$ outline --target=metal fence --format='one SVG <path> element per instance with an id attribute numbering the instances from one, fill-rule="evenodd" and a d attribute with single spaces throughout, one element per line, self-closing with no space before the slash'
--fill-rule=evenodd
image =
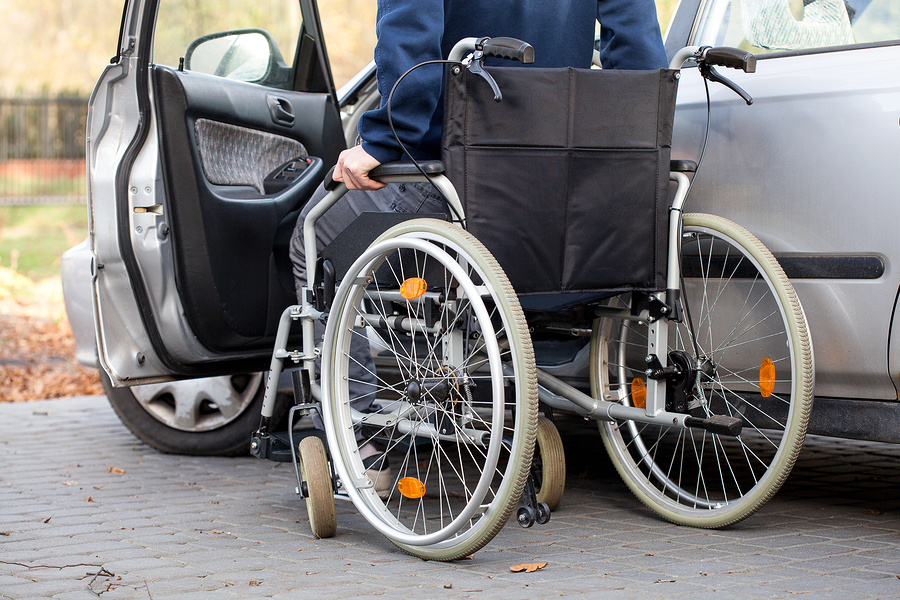
<path id="1" fill-rule="evenodd" d="M 87 113 L 87 98 L 62 97 L 34 99 L 0 99 L 0 205 L 47 204 L 86 203 L 85 136 Z"/>

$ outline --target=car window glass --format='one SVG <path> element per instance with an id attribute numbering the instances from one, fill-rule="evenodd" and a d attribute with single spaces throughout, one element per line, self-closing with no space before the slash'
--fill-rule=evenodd
<path id="1" fill-rule="evenodd" d="M 362 68 L 373 59 L 376 40 L 375 27 L 377 4 L 374 0 L 319 0 L 318 6 L 324 37 L 335 85 L 338 89 L 352 78 Z"/>
<path id="2" fill-rule="evenodd" d="M 895 0 L 708 0 L 703 6 L 692 43 L 696 45 L 728 46 L 741 47 L 757 54 L 769 52 L 814 49 L 854 44 L 896 41 L 900 40 L 900 4 Z"/>
<path id="3" fill-rule="evenodd" d="M 302 22 L 299 0 L 191 0 L 160 0 L 154 39 L 153 63 L 177 68 L 181 57 L 187 57 L 185 69 L 224 77 L 278 87 L 289 87 L 292 78 L 283 73 L 273 74 L 273 57 L 283 68 L 292 66 Z"/>

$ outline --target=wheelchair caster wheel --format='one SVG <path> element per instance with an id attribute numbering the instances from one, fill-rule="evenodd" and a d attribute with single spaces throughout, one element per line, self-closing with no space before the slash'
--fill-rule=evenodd
<path id="1" fill-rule="evenodd" d="M 337 525 L 332 483 L 324 446 L 319 438 L 311 436 L 300 440 L 299 449 L 300 467 L 306 494 L 306 504 L 312 533 L 318 538 L 329 538 L 335 535 Z"/>
<path id="2" fill-rule="evenodd" d="M 532 477 L 535 484 L 538 502 L 546 503 L 550 510 L 555 510 L 564 494 L 566 475 L 565 453 L 560 434 L 553 422 L 541 415 L 537 420 L 535 453 L 531 468 Z"/>
<path id="3" fill-rule="evenodd" d="M 536 522 L 541 525 L 545 524 L 549 522 L 551 516 L 551 512 L 549 506 L 543 502 L 539 502 L 537 510 Z"/>
<path id="4" fill-rule="evenodd" d="M 520 506 L 517 512 L 517 523 L 524 528 L 529 528 L 533 526 L 537 519 L 535 510 L 528 506 Z"/>

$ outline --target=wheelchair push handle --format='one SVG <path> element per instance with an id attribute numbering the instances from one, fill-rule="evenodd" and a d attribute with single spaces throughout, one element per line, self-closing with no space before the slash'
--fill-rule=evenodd
<path id="1" fill-rule="evenodd" d="M 534 48 L 526 42 L 514 38 L 504 37 L 497 37 L 493 38 L 484 38 L 479 41 L 485 57 L 496 57 L 505 59 L 516 60 L 524 64 L 532 64 L 534 61 Z"/>
<path id="2" fill-rule="evenodd" d="M 709 65 L 723 66 L 742 70 L 747 73 L 755 73 L 756 69 L 756 57 L 752 54 L 746 51 L 735 48 L 727 47 L 717 47 L 706 50 L 704 58 L 704 62 Z"/>
<path id="3" fill-rule="evenodd" d="M 729 47 L 689 46 L 677 51 L 669 65 L 670 69 L 680 70 L 684 62 L 688 60 L 695 60 L 702 76 L 706 79 L 726 86 L 737 94 L 750 106 L 753 102 L 752 97 L 738 85 L 723 76 L 716 70 L 714 66 L 723 66 L 742 70 L 747 73 L 756 73 L 756 57 L 752 54 L 743 50 Z"/>

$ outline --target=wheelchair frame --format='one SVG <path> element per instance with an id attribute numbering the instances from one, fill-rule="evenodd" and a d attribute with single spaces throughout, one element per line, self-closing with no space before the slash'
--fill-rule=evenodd
<path id="1" fill-rule="evenodd" d="M 805 435 L 812 399 L 813 373 L 812 349 L 801 306 L 776 260 L 751 234 L 719 217 L 690 216 L 687 220 L 683 212 L 691 181 L 682 171 L 671 171 L 670 180 L 678 186 L 669 212 L 667 290 L 650 295 L 648 306 L 639 310 L 613 301 L 592 308 L 595 319 L 592 342 L 593 374 L 597 374 L 592 396 L 539 369 L 535 369 L 536 392 L 526 389 L 534 406 L 525 411 L 524 442 L 504 441 L 508 448 L 533 448 L 537 400 L 550 407 L 599 421 L 604 441 L 621 475 L 639 498 L 663 516 L 678 523 L 703 527 L 722 527 L 748 517 L 775 493 L 789 473 Z M 300 304 L 287 308 L 281 316 L 262 409 L 262 424 L 253 441 L 254 454 L 261 454 L 274 413 L 277 386 L 286 358 L 301 365 L 294 378 L 298 405 L 291 409 L 291 425 L 296 412 L 322 411 L 331 455 L 329 477 L 334 490 L 308 490 L 306 464 L 323 465 L 324 449 L 301 450 L 297 492 L 306 497 L 314 532 L 322 538 L 333 534 L 333 494 L 350 497 L 366 519 L 403 550 L 426 559 L 449 560 L 467 556 L 487 543 L 505 522 L 511 506 L 495 507 L 481 502 L 493 480 L 483 474 L 497 472 L 504 415 L 495 398 L 504 395 L 504 382 L 513 368 L 500 358 L 516 352 L 499 339 L 483 306 L 472 308 L 483 336 L 479 351 L 487 354 L 494 408 L 490 431 L 461 425 L 453 434 L 440 434 L 437 413 L 401 424 L 417 409 L 412 401 L 398 401 L 396 410 L 369 416 L 348 407 L 346 416 L 335 415 L 330 396 L 338 393 L 329 373 L 324 372 L 333 345 L 342 334 L 327 327 L 324 345 L 315 344 L 315 322 L 330 316 L 312 304 L 309 281 Z M 671 349 L 670 326 L 686 321 L 680 306 L 683 283 L 682 262 L 686 220 L 692 235 L 704 237 L 697 245 L 701 254 L 708 249 L 712 264 L 713 249 L 725 244 L 730 257 L 732 246 L 756 266 L 783 319 L 790 359 L 790 397 L 783 425 L 774 416 L 755 429 L 765 437 L 765 425 L 774 420 L 785 428 L 784 438 L 756 483 L 746 490 L 737 485 L 737 498 L 703 501 L 703 492 L 687 490 L 651 447 L 661 442 L 663 430 L 676 431 L 677 443 L 688 447 L 689 429 L 703 432 L 703 441 L 724 452 L 729 439 L 739 439 L 748 417 L 746 411 L 697 417 L 687 409 L 673 410 L 671 396 L 675 381 L 694 408 L 706 410 L 716 394 L 710 371 L 713 359 L 698 352 L 684 360 Z M 334 419 L 395 429 L 414 438 L 460 441 L 471 446 L 486 447 L 483 472 L 465 508 L 451 515 L 452 523 L 430 531 L 410 529 L 379 509 L 371 480 L 351 472 L 342 456 L 352 444 L 352 432 L 341 443 Z M 442 260 L 471 303 L 488 286 L 485 274 L 467 277 L 467 260 L 441 255 L 430 244 L 464 248 L 469 242 L 452 239 L 451 225 L 422 237 L 415 234 L 416 220 L 405 222 L 405 233 L 393 239 L 383 236 L 354 265 L 353 272 L 368 268 L 381 257 L 379 248 L 426 251 Z M 624 364 L 626 340 L 605 333 L 613 323 L 623 331 L 631 326 L 646 328 L 645 404 L 632 400 L 634 382 L 614 381 L 612 361 L 602 346 L 618 347 Z M 549 509 L 537 502 L 531 480 L 521 475 L 501 501 L 508 506 L 511 498 L 524 500 L 516 518 L 523 525 L 549 520 Z M 339 184 L 308 214 L 304 226 L 307 273 L 316 273 L 315 223 L 347 190 Z M 706 48 L 685 48 L 674 57 L 671 68 L 679 68 L 687 59 L 734 66 L 735 54 Z M 465 211 L 451 182 L 440 173 L 430 179 L 441 191 L 457 216 Z M 394 174 L 378 178 L 385 183 L 409 183 L 426 181 L 415 166 L 395 167 Z M 457 527 L 465 528 L 494 512 L 498 513 L 484 530 L 457 541 Z M 450 335 L 443 343 L 445 356 L 460 356 L 464 335 Z M 287 350 L 288 338 L 294 321 L 302 322 L 302 350 Z M 453 61 L 476 49 L 476 40 L 463 40 L 450 56 Z M 342 284 L 338 294 L 363 294 L 368 281 Z M 459 383 L 446 395 L 466 402 Z M 324 356 L 322 386 L 316 385 L 317 363 Z M 530 455 L 516 463 L 516 470 L 528 472 Z M 407 318 L 407 333 L 427 326 Z M 378 325 L 362 316 L 354 327 Z M 322 517 L 320 507 L 332 503 L 330 517 Z M 769 386 L 768 376 L 759 375 L 758 387 Z M 462 423 L 469 416 L 453 411 L 453 418 Z M 526 358 L 514 370 L 530 370 Z M 291 436 L 291 451 L 297 468 L 296 446 Z M 690 337 L 695 338 L 694 324 L 689 323 Z M 619 365 L 619 372 L 636 370 Z M 724 398 L 725 404 L 743 402 Z"/>

